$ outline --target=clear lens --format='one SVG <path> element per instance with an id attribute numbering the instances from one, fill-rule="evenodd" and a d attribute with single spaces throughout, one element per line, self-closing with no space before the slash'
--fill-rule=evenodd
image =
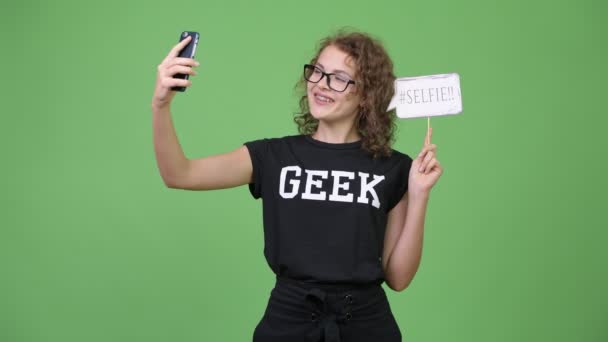
<path id="1" fill-rule="evenodd" d="M 315 83 L 319 82 L 323 75 L 320 71 L 320 70 L 313 66 L 309 66 L 311 65 L 305 67 L 305 71 L 304 75 L 306 79 L 307 80 L 311 82 Z"/>
<path id="2" fill-rule="evenodd" d="M 335 90 L 341 92 L 345 90 L 348 84 L 348 80 L 345 80 L 345 79 L 335 75 L 331 75 L 330 87 Z"/>

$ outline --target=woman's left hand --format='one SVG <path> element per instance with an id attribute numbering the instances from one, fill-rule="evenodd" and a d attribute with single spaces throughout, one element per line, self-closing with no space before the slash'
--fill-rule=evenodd
<path id="1" fill-rule="evenodd" d="M 413 160 L 409 174 L 408 185 L 408 192 L 417 194 L 422 193 L 429 194 L 431 189 L 444 171 L 436 157 L 436 144 L 431 144 L 432 128 L 429 128 L 426 135 L 424 145 L 419 155 Z"/>

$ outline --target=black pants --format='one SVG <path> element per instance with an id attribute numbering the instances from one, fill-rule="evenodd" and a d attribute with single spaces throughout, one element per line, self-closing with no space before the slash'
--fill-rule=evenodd
<path id="1" fill-rule="evenodd" d="M 391 310 L 384 290 L 380 285 L 352 286 L 344 286 L 309 284 L 293 279 L 277 277 L 276 284 L 272 291 L 263 317 L 254 330 L 253 342 L 401 342 L 402 336 Z"/>

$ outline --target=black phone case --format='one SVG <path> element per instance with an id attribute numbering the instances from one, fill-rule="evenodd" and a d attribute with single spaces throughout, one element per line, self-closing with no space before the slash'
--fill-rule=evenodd
<path id="1" fill-rule="evenodd" d="M 180 36 L 179 42 L 191 35 L 192 37 L 191 41 L 179 52 L 179 57 L 188 58 L 194 58 L 199 37 L 199 33 L 191 31 L 184 31 Z M 178 73 L 173 76 L 173 78 L 177 78 L 189 80 L 189 74 L 184 74 Z M 178 86 L 169 88 L 174 91 L 185 92 L 186 88 L 187 87 Z"/>

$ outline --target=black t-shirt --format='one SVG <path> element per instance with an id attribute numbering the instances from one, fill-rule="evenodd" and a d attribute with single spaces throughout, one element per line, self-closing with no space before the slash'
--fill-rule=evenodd
<path id="1" fill-rule="evenodd" d="M 264 254 L 269 265 L 275 274 L 314 283 L 381 283 L 385 280 L 381 260 L 388 213 L 399 201 L 407 190 L 409 170 L 412 162 L 410 156 L 394 150 L 390 157 L 374 159 L 361 148 L 361 141 L 335 144 L 316 140 L 309 135 L 294 135 L 280 138 L 262 139 L 243 143 L 249 151 L 253 167 L 253 182 L 248 186 L 253 198 L 263 198 Z"/>

